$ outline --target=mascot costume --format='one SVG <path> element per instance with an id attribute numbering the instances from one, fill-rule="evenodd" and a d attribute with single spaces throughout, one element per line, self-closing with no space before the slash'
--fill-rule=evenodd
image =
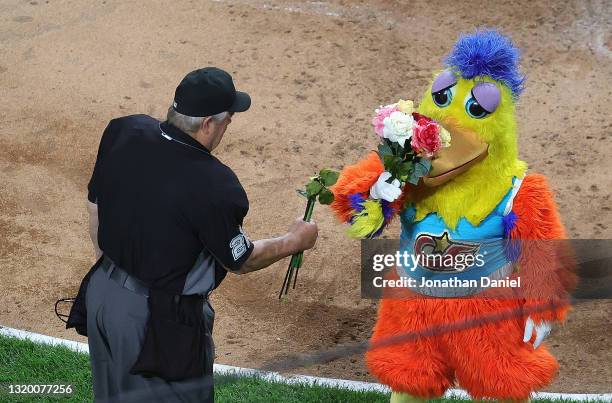
<path id="1" fill-rule="evenodd" d="M 566 298 L 571 276 L 562 273 L 563 267 L 549 264 L 551 250 L 535 241 L 564 239 L 565 235 L 546 177 L 538 174 L 526 174 L 527 164 L 518 158 L 515 105 L 523 89 L 524 78 L 518 70 L 519 53 L 508 38 L 493 30 L 480 30 L 461 36 L 445 60 L 445 69 L 437 73 L 412 117 L 434 120 L 450 138 L 449 145 L 430 156 L 431 167 L 415 184 L 391 178 L 379 153 L 372 152 L 361 162 L 344 168 L 332 190 L 335 197 L 331 207 L 339 218 L 350 225 L 349 234 L 359 238 L 372 238 L 379 235 L 394 216 L 399 215 L 401 223 L 400 251 L 419 254 L 428 246 L 442 255 L 454 245 L 474 245 L 492 256 L 483 267 L 449 272 L 419 266 L 400 274 L 397 268 L 393 274 L 439 279 L 444 276 L 502 278 L 522 276 L 522 286 L 539 292 L 512 298 L 463 298 L 462 291 L 447 289 L 441 294 L 426 288 L 408 291 L 406 298 L 382 298 L 371 342 L 448 323 L 513 309 L 522 314 L 493 323 L 371 349 L 365 356 L 371 373 L 392 389 L 391 402 L 411 402 L 440 397 L 456 383 L 476 399 L 488 398 L 512 401 L 529 400 L 530 393 L 549 384 L 557 372 L 558 364 L 541 340 L 550 332 L 552 321 L 563 321 L 569 306 Z M 520 253 L 512 255 L 500 240 L 519 240 Z M 529 310 L 551 300 L 557 301 L 545 310 Z M 381 137 L 398 140 L 384 128 Z"/>

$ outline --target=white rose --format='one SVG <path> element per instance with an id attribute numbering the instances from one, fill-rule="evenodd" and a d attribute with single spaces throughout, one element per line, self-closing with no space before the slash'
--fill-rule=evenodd
<path id="1" fill-rule="evenodd" d="M 401 112 L 395 111 L 383 120 L 384 127 L 383 130 L 383 137 L 388 139 L 393 142 L 398 142 L 403 148 L 406 141 L 411 138 L 413 131 L 413 126 L 414 120 L 412 116 Z"/>

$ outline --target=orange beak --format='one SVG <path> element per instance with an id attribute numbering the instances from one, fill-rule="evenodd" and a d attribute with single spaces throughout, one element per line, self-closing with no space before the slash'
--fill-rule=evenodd
<path id="1" fill-rule="evenodd" d="M 432 168 L 428 176 L 423 178 L 423 182 L 426 186 L 431 187 L 439 186 L 447 182 L 465 172 L 473 166 L 484 159 L 488 154 L 488 144 L 479 139 L 475 133 L 458 127 L 454 127 L 449 131 L 451 134 L 451 146 L 441 149 L 432 160 Z"/>

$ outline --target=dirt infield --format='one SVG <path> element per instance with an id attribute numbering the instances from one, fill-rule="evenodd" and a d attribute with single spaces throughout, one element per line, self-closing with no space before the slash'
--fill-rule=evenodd
<path id="1" fill-rule="evenodd" d="M 418 100 L 433 72 L 460 32 L 479 26 L 496 26 L 511 35 L 524 52 L 523 67 L 528 76 L 527 88 L 518 107 L 521 153 L 533 172 L 548 174 L 570 236 L 578 238 L 611 238 L 612 132 L 610 113 L 612 70 L 612 9 L 607 1 L 495 2 L 414 1 L 402 6 L 389 1 L 288 2 L 272 1 L 122 1 L 0 0 L 0 89 L 0 290 L 0 324 L 82 341 L 74 332 L 65 331 L 52 312 L 55 299 L 73 294 L 93 258 L 86 225 L 85 192 L 102 130 L 112 117 L 138 112 L 163 117 L 179 80 L 188 71 L 211 63 L 233 72 L 239 86 L 253 95 L 253 108 L 244 115 L 236 116 L 217 154 L 234 169 L 249 194 L 251 209 L 245 226 L 252 239 L 280 234 L 305 205 L 295 192 L 318 167 L 339 168 L 356 160 L 376 144 L 369 123 L 373 106 L 402 97 Z M 359 296 L 359 243 L 349 240 L 329 212 L 318 207 L 315 213 L 321 235 L 316 249 L 307 253 L 296 291 L 292 292 L 288 304 L 276 300 L 287 262 L 248 276 L 230 276 L 213 296 L 218 318 L 215 331 L 219 363 L 253 367 L 289 353 L 327 348 L 369 337 L 377 305 Z M 556 329 L 548 341 L 562 365 L 559 379 L 547 390 L 570 392 L 610 392 L 612 304 L 606 300 L 577 305 L 566 326 Z M 303 373 L 371 381 L 361 357 L 348 358 L 307 368 Z M 397 223 L 388 236 L 397 234 Z"/>

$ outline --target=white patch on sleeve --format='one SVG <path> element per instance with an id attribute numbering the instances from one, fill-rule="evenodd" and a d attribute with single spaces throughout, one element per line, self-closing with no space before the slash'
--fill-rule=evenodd
<path id="1" fill-rule="evenodd" d="M 240 229 L 240 234 L 236 236 L 231 240 L 229 245 L 232 251 L 232 255 L 235 261 L 239 260 L 246 252 L 250 246 L 251 242 L 248 237 L 244 232 L 241 226 Z"/>

